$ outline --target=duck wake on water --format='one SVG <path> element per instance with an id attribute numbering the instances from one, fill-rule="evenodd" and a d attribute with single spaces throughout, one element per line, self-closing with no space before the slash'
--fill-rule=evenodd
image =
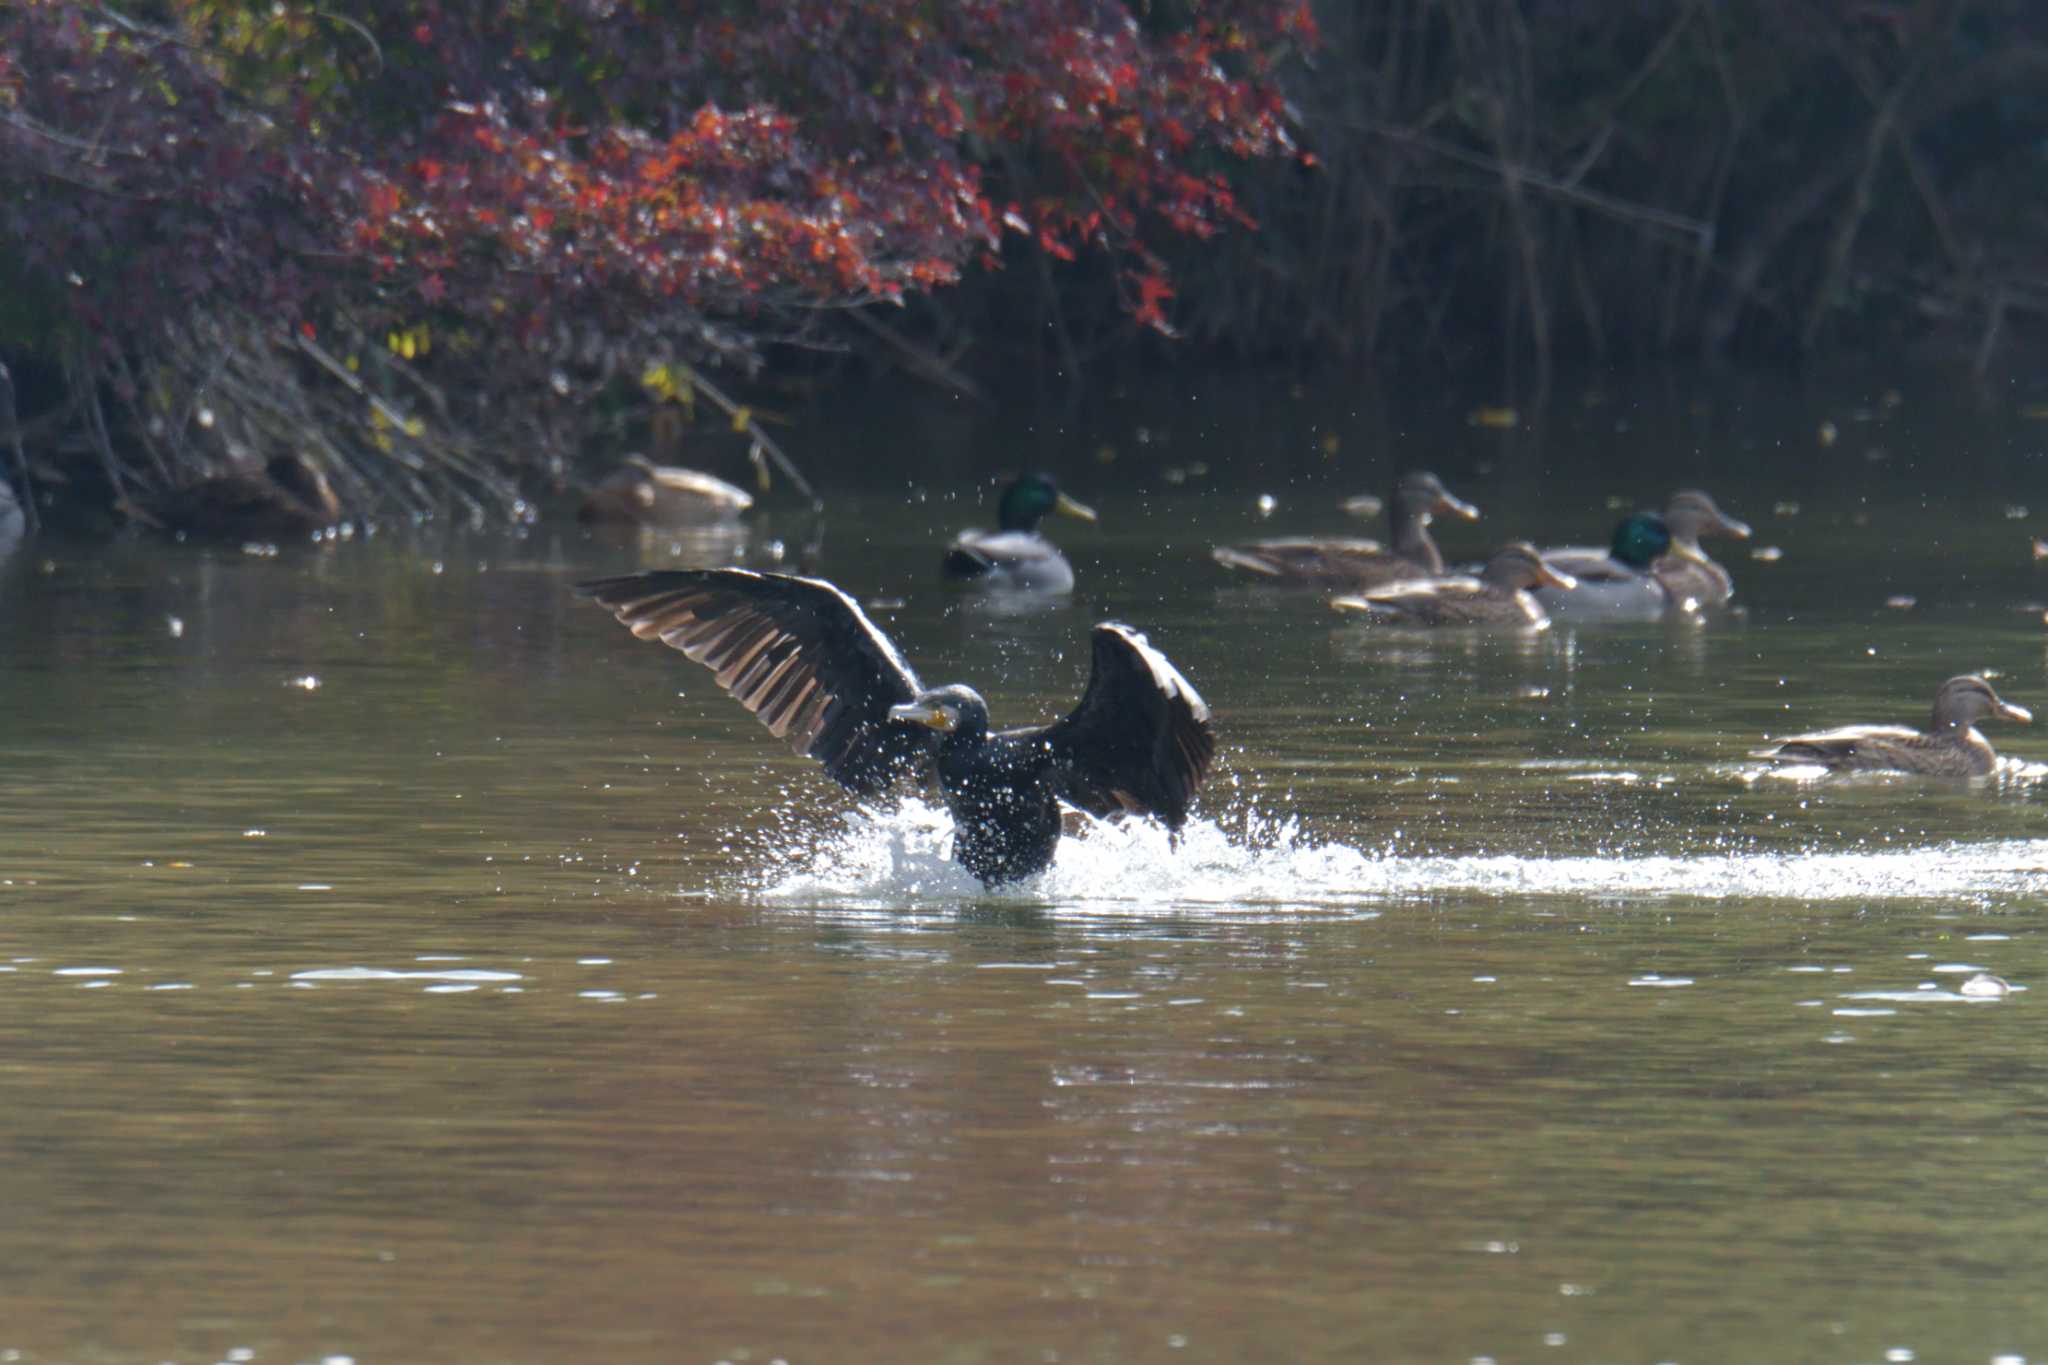
<path id="1" fill-rule="evenodd" d="M 913 798 L 895 809 L 855 808 L 830 827 L 762 851 L 726 888 L 743 899 L 793 908 L 885 912 L 995 904 L 1079 917 L 1137 918 L 1195 913 L 1208 918 L 1379 914 L 1390 906 L 1442 899 L 1557 900 L 1582 912 L 1587 901 L 1613 902 L 1618 910 L 1637 904 L 1771 901 L 1840 903 L 1935 899 L 1982 907 L 2036 902 L 2048 889 L 2048 839 L 1867 850 L 1750 850 L 1680 855 L 1622 850 L 1547 857 L 1510 853 L 1428 854 L 1319 838 L 1300 818 L 1244 809 L 1191 818 L 1176 836 L 1152 822 L 1082 819 L 1080 833 L 1063 841 L 1054 864 L 1030 878 L 987 889 L 953 860 L 951 822 L 944 808 Z"/>

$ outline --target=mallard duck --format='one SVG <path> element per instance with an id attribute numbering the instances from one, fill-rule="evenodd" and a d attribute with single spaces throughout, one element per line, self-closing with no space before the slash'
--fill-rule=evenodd
<path id="1" fill-rule="evenodd" d="M 1552 618 L 1562 620 L 1656 620 L 1674 608 L 1684 609 L 1651 571 L 1653 564 L 1669 550 L 1673 540 L 1664 519 L 1653 513 L 1637 512 L 1618 522 L 1606 553 L 1585 547 L 1542 551 L 1542 559 L 1550 568 L 1575 580 L 1576 586 L 1569 591 L 1540 588 L 1535 593 Z"/>
<path id="2" fill-rule="evenodd" d="M 687 526 L 734 520 L 753 506 L 755 500 L 748 492 L 711 474 L 686 467 L 659 465 L 639 454 L 630 454 L 615 469 L 592 487 L 579 507 L 578 519 L 586 523 L 663 527 Z"/>
<path id="3" fill-rule="evenodd" d="M 1363 612 L 1373 619 L 1430 626 L 1484 624 L 1542 630 L 1550 623 L 1545 610 L 1529 590 L 1536 587 L 1573 588 L 1574 580 L 1548 566 L 1529 542 L 1513 542 L 1496 551 L 1477 576 L 1455 575 L 1390 584 L 1361 594 L 1336 597 L 1331 605 L 1338 610 Z"/>
<path id="4" fill-rule="evenodd" d="M 1671 539 L 1671 549 L 1652 566 L 1652 572 L 1676 603 L 1691 601 L 1708 608 L 1723 606 L 1732 598 L 1733 584 L 1730 573 L 1705 553 L 1698 542 L 1702 535 L 1724 535 L 1746 540 L 1753 533 L 1748 525 L 1725 514 L 1708 494 L 1699 490 L 1682 490 L 1672 495 L 1663 514 Z"/>
<path id="5" fill-rule="evenodd" d="M 1388 510 L 1391 548 L 1369 539 L 1335 538 L 1298 538 L 1268 539 L 1241 545 L 1215 547 L 1211 556 L 1226 568 L 1246 571 L 1276 583 L 1355 590 L 1442 575 L 1445 563 L 1427 527 L 1438 512 L 1473 520 L 1480 516 L 1477 508 L 1449 494 L 1435 474 L 1414 470 L 1398 479 Z"/>
<path id="6" fill-rule="evenodd" d="M 341 520 L 342 507 L 327 478 L 307 457 L 293 453 L 272 457 L 260 472 L 240 470 L 219 474 L 140 502 L 124 504 L 128 514 L 147 525 L 183 536 L 253 541 L 304 539 L 333 527 Z"/>
<path id="7" fill-rule="evenodd" d="M 946 550 L 942 570 L 949 579 L 994 590 L 1060 594 L 1072 592 L 1075 581 L 1071 566 L 1058 548 L 1038 534 L 1038 526 L 1053 511 L 1092 523 L 1097 513 L 1064 493 L 1049 474 L 1033 473 L 1016 478 L 1005 490 L 998 504 L 998 531 L 972 530 L 961 532 Z"/>
<path id="8" fill-rule="evenodd" d="M 1982 776 L 1993 772 L 1999 760 L 1991 744 L 1974 728 L 1977 721 L 1990 717 L 2028 724 L 2033 717 L 2028 709 L 2002 700 L 1983 676 L 1962 674 L 1944 681 L 1936 692 L 1930 727 L 1925 731 L 1891 725 L 1860 725 L 1789 737 L 1752 756 L 1793 764 L 1818 765 L 1837 770 L 1895 771 L 1946 776 Z"/>
<path id="9" fill-rule="evenodd" d="M 641 639 L 660 640 L 714 671 L 717 683 L 798 752 L 820 759 L 828 774 L 859 796 L 877 796 L 905 777 L 933 777 L 955 819 L 955 858 L 987 887 L 1032 876 L 1050 865 L 1061 833 L 1060 801 L 1100 816 L 1126 810 L 1151 815 L 1177 831 L 1208 769 L 1215 748 L 1208 708 L 1194 688 L 1140 632 L 1109 621 L 1092 631 L 1092 670 L 1081 700 L 1066 718 L 1044 727 L 991 732 L 986 702 L 964 684 L 925 689 L 895 647 L 849 596 L 827 581 L 735 569 L 654 572 L 584 583 L 578 590 L 604 604 Z"/>

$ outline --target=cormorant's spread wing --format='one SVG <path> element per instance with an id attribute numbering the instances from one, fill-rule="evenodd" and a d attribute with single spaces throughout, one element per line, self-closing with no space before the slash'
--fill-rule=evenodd
<path id="1" fill-rule="evenodd" d="M 922 763 L 936 745 L 931 730 L 888 718 L 889 707 L 914 700 L 923 688 L 894 646 L 843 591 L 822 580 L 733 569 L 653 572 L 586 582 L 577 589 L 606 606 L 641 639 L 662 641 L 712 670 L 717 683 L 799 753 L 818 758 L 832 777 L 859 795 L 874 795 Z"/>
<path id="2" fill-rule="evenodd" d="M 1141 633 L 1118 623 L 1101 623 L 1094 629 L 1092 669 L 1087 688 L 1072 714 L 1041 732 L 1054 755 L 1062 784 L 1060 795 L 1073 804 L 1098 816 L 1126 808 L 1152 814 L 1176 831 L 1184 823 L 1191 799 L 1206 775 L 1215 749 L 1208 708 L 1194 688 Z"/>

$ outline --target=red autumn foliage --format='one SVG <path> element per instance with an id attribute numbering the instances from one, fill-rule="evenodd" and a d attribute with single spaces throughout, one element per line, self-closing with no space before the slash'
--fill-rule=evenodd
<path id="1" fill-rule="evenodd" d="M 748 352 L 760 339 L 802 330 L 819 312 L 943 286 L 1012 231 L 1057 256 L 1102 249 L 1140 262 L 1135 320 L 1164 329 L 1166 290 L 1146 237 L 1161 232 L 1204 235 L 1245 220 L 1225 175 L 1234 160 L 1291 151 L 1276 67 L 1315 35 L 1304 0 L 1188 0 L 1132 7 L 1115 0 L 771 0 L 747 6 L 704 0 L 645 6 L 614 0 L 366 0 L 341 15 L 301 1 L 170 0 L 122 11 L 69 0 L 18 0 L 0 8 L 0 236 L 61 315 L 101 338 L 131 339 L 198 304 L 242 310 L 287 327 L 345 316 L 364 333 L 425 318 L 534 339 L 570 326 L 636 334 L 690 351 Z"/>

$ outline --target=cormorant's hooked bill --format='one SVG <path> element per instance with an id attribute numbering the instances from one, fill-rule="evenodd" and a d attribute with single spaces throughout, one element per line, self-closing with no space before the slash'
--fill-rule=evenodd
<path id="1" fill-rule="evenodd" d="M 1048 726 L 991 732 L 983 698 L 962 684 L 926 690 L 892 643 L 843 591 L 823 580 L 732 569 L 643 573 L 585 583 L 578 590 L 605 605 L 641 639 L 660 640 L 712 670 L 717 683 L 798 752 L 817 758 L 834 778 L 858 795 L 877 795 L 905 776 L 932 774 L 955 818 L 957 859 L 988 886 L 1031 876 L 1050 864 L 1060 833 L 1059 800 L 1096 815 L 1135 810 L 1178 830 L 1214 756 L 1207 704 L 1163 655 L 1130 626 L 1105 622 L 1094 627 L 1092 669 L 1083 697 L 1067 717 Z"/>

